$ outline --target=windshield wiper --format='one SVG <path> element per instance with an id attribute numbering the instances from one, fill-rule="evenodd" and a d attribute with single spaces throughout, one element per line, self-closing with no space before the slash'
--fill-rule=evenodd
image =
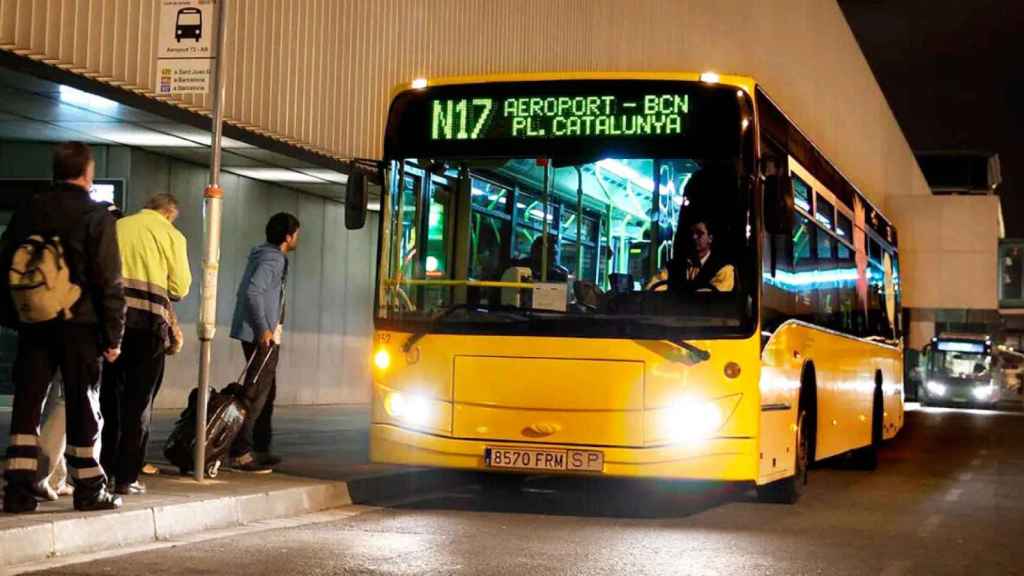
<path id="1" fill-rule="evenodd" d="M 694 345 L 683 339 L 665 339 L 669 342 L 687 351 L 696 361 L 698 363 L 710 360 L 711 356 L 711 353 Z"/>
<path id="2" fill-rule="evenodd" d="M 472 304 L 458 304 L 448 308 L 412 333 L 402 345 L 402 351 L 407 354 L 416 343 L 426 335 L 431 332 L 442 322 L 456 312 L 461 311 L 471 311 L 488 313 L 492 312 L 504 314 L 515 317 L 516 321 L 530 321 L 530 316 L 518 308 L 507 306 L 495 306 Z"/>
<path id="3" fill-rule="evenodd" d="M 710 352 L 700 348 L 681 338 L 663 338 L 659 340 L 636 338 L 634 342 L 671 362 L 677 362 L 691 366 L 710 360 L 711 356 Z"/>

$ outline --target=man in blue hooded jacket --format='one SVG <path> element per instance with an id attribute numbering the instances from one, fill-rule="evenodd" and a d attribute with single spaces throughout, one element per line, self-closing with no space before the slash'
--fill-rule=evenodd
<path id="1" fill-rule="evenodd" d="M 237 470 L 258 473 L 271 473 L 274 462 L 269 460 L 270 433 L 273 404 L 276 394 L 276 369 L 282 328 L 285 316 L 285 291 L 288 269 L 287 254 L 297 249 L 300 223 L 294 215 L 282 212 L 271 217 L 265 228 L 267 242 L 252 249 L 238 289 L 230 336 L 240 341 L 247 361 L 252 360 L 245 378 L 245 396 L 249 409 L 245 422 L 231 449 L 232 467 Z"/>

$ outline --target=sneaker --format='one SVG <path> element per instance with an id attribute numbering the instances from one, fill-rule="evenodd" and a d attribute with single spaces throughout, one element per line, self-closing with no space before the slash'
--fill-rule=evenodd
<path id="1" fill-rule="evenodd" d="M 250 453 L 234 459 L 230 462 L 230 468 L 236 471 L 257 474 L 270 474 L 273 470 L 272 466 L 261 463 L 254 459 Z"/>
<path id="2" fill-rule="evenodd" d="M 31 494 L 37 499 L 47 501 L 55 501 L 59 499 L 57 492 L 49 485 L 49 481 L 43 481 L 37 482 L 31 485 L 30 490 Z"/>
<path id="3" fill-rule="evenodd" d="M 130 484 L 118 484 L 115 486 L 114 493 L 122 495 L 141 495 L 146 493 L 146 489 L 145 485 L 137 481 Z"/>
<path id="4" fill-rule="evenodd" d="M 259 463 L 271 467 L 279 465 L 282 461 L 282 458 L 273 454 L 269 452 L 254 452 L 254 459 Z"/>
<path id="5" fill-rule="evenodd" d="M 74 509 L 78 511 L 92 511 L 113 510 L 121 508 L 123 501 L 121 497 L 108 491 L 104 486 L 97 494 L 87 498 L 79 498 L 77 493 L 75 496 L 74 503 Z"/>
<path id="6" fill-rule="evenodd" d="M 149 476 L 159 475 L 161 471 L 157 466 L 150 463 L 146 463 L 141 470 L 141 474 Z"/>
<path id="7" fill-rule="evenodd" d="M 3 512 L 13 514 L 23 513 L 35 511 L 38 506 L 38 502 L 32 494 L 20 491 L 9 491 L 4 493 L 3 502 Z"/>
<path id="8" fill-rule="evenodd" d="M 64 483 L 55 490 L 59 497 L 72 496 L 74 493 L 74 488 L 71 484 Z"/>

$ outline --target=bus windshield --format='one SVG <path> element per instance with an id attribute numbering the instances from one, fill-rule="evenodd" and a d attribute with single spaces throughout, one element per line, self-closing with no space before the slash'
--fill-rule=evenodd
<path id="1" fill-rule="evenodd" d="M 737 89 L 677 82 L 535 83 L 446 87 L 400 96 L 392 106 L 385 146 L 390 181 L 382 212 L 383 218 L 377 314 L 378 326 L 397 330 L 658 339 L 749 334 L 754 324 L 757 256 L 749 160 L 744 144 L 750 116 Z"/>
<path id="2" fill-rule="evenodd" d="M 931 356 L 930 371 L 933 376 L 941 376 L 965 379 L 988 379 L 990 375 L 991 358 L 990 354 L 971 352 L 934 350 Z"/>

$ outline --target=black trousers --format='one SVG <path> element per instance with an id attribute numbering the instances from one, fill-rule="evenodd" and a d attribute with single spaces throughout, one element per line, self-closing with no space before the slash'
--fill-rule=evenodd
<path id="1" fill-rule="evenodd" d="M 165 351 L 162 338 L 147 329 L 126 328 L 121 355 L 114 364 L 106 364 L 101 393 L 101 410 L 105 423 L 102 435 L 101 463 L 108 476 L 112 476 L 118 484 L 129 484 L 136 481 L 144 464 L 151 426 L 152 406 L 163 380 L 165 365 Z"/>
<path id="2" fill-rule="evenodd" d="M 5 474 L 8 492 L 27 493 L 35 479 L 39 460 L 38 434 L 42 407 L 57 367 L 62 371 L 65 389 L 68 444 L 65 455 L 77 499 L 90 498 L 101 490 L 106 480 L 96 452 L 102 423 L 99 407 L 99 396 L 102 367 L 98 331 L 95 325 L 56 321 L 22 328 L 19 332 L 18 347 L 14 368 L 15 393 L 11 419 L 11 434 Z"/>
<path id="3" fill-rule="evenodd" d="M 242 342 L 242 346 L 247 362 L 255 353 L 256 356 L 248 370 L 245 379 L 245 397 L 249 411 L 242 428 L 232 446 L 230 454 L 233 458 L 251 453 L 254 448 L 259 451 L 268 451 L 271 438 L 271 422 L 274 398 L 276 397 L 276 370 L 279 354 L 279 347 L 275 345 L 269 350 L 261 347 L 256 343 Z M 263 365 L 265 357 L 267 362 Z"/>

